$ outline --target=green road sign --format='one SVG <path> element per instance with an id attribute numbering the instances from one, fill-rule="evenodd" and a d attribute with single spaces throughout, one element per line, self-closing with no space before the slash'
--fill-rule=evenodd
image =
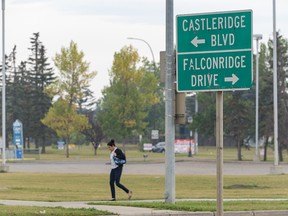
<path id="1" fill-rule="evenodd" d="M 251 88 L 252 84 L 252 71 L 253 67 L 252 60 L 252 10 L 245 11 L 236 11 L 213 13 L 186 15 L 179 15 L 176 17 L 177 23 L 177 51 L 176 55 L 177 85 L 177 90 L 181 92 L 194 91 L 213 91 L 236 90 L 242 90 Z"/>

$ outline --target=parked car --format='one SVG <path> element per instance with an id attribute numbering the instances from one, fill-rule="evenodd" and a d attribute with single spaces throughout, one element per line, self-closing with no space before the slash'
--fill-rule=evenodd
<path id="1" fill-rule="evenodd" d="M 161 142 L 157 143 L 157 144 L 152 146 L 152 150 L 150 151 L 154 152 L 161 153 L 165 152 L 165 142 Z"/>

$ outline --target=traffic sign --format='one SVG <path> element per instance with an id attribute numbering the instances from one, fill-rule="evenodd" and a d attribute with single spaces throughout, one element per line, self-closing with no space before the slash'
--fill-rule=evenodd
<path id="1" fill-rule="evenodd" d="M 185 15 L 179 15 L 176 17 L 177 27 L 177 50 L 176 48 L 177 91 L 181 92 L 194 91 L 212 91 L 239 90 L 250 89 L 252 85 L 253 68 L 252 59 L 252 42 L 253 38 L 252 29 L 252 10 L 235 11 Z"/>

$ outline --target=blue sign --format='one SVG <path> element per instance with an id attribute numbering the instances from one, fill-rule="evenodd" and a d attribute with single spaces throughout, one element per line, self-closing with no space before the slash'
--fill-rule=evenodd
<path id="1" fill-rule="evenodd" d="M 13 124 L 13 144 L 19 148 L 19 147 L 22 148 L 23 144 L 23 130 L 21 121 L 20 121 L 17 119 Z"/>
<path id="2" fill-rule="evenodd" d="M 22 159 L 23 157 L 23 150 L 21 149 L 16 149 L 15 152 L 15 158 L 18 159 Z"/>

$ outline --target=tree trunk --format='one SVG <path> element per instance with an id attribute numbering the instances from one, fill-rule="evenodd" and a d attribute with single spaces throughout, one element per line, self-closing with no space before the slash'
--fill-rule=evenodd
<path id="1" fill-rule="evenodd" d="M 23 140 L 23 149 L 26 149 L 26 137 L 24 137 Z"/>
<path id="2" fill-rule="evenodd" d="M 282 162 L 283 162 L 283 153 L 282 149 L 283 151 L 282 145 L 278 143 L 279 146 L 278 147 L 279 161 Z"/>
<path id="3" fill-rule="evenodd" d="M 69 158 L 69 138 L 66 138 L 66 158 Z"/>
<path id="4" fill-rule="evenodd" d="M 45 145 L 46 141 L 45 136 L 44 135 L 42 138 L 42 147 L 41 152 L 42 154 L 47 152 L 46 151 Z"/>
<path id="5" fill-rule="evenodd" d="M 237 137 L 236 141 L 237 141 L 238 152 L 237 150 L 238 154 L 238 161 L 242 161 L 241 147 L 241 143 L 239 139 Z"/>
<path id="6" fill-rule="evenodd" d="M 264 156 L 263 161 L 267 161 L 267 149 L 269 137 L 267 137 L 265 138 L 264 149 Z"/>
<path id="7" fill-rule="evenodd" d="M 35 148 L 38 149 L 39 147 L 39 139 L 37 137 L 35 140 Z"/>
<path id="8" fill-rule="evenodd" d="M 30 149 L 30 137 L 28 137 L 27 148 Z"/>
<path id="9" fill-rule="evenodd" d="M 94 150 L 94 154 L 96 157 L 97 153 L 97 145 L 95 144 L 93 146 Z"/>

